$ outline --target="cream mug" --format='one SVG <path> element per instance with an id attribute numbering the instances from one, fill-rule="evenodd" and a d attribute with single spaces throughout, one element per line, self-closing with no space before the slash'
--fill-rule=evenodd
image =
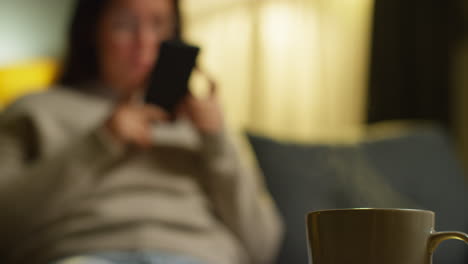
<path id="1" fill-rule="evenodd" d="M 312 212 L 307 215 L 307 232 L 309 244 L 309 256 L 314 264 L 432 264 L 432 255 L 437 246 L 444 240 L 456 239 L 468 242 L 468 235 L 461 232 L 435 232 L 434 227 L 434 213 L 430 211 L 402 209 L 344 209 L 340 210 L 329 210 Z"/>

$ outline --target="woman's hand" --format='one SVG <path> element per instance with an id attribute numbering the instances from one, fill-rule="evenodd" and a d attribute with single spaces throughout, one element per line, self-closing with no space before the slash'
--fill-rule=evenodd
<path id="1" fill-rule="evenodd" d="M 141 148 L 150 148 L 153 144 L 151 134 L 151 127 L 154 122 L 160 122 L 168 119 L 168 114 L 162 109 L 152 105 L 145 104 L 134 102 L 132 95 L 118 103 L 111 116 L 105 124 L 106 129 L 110 132 L 113 137 L 120 142 L 127 145 L 135 145 Z"/>
<path id="2" fill-rule="evenodd" d="M 181 106 L 181 111 L 184 115 L 188 116 L 194 125 L 201 133 L 208 134 L 216 134 L 220 133 L 223 129 L 224 123 L 222 111 L 219 102 L 216 85 L 213 80 L 208 78 L 210 85 L 210 92 L 206 97 L 202 98 L 198 98 L 191 94 L 186 97 Z"/>

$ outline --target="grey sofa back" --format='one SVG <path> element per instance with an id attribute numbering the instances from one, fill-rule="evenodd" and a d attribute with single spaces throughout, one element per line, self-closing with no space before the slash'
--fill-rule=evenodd
<path id="1" fill-rule="evenodd" d="M 468 232 L 468 185 L 450 142 L 442 130 L 435 128 L 426 128 L 417 130 L 395 137 L 363 142 L 353 145 L 301 145 L 284 143 L 253 135 L 248 136 L 261 168 L 265 176 L 267 184 L 283 215 L 287 229 L 284 243 L 280 253 L 278 263 L 283 264 L 295 264 L 308 263 L 307 246 L 305 234 L 305 216 L 307 212 L 321 209 L 364 207 L 387 208 L 416 208 L 436 211 L 436 228 L 440 231 L 456 230 Z M 468 264 L 468 249 L 463 242 L 449 241 L 443 243 L 435 253 L 434 264 Z"/>

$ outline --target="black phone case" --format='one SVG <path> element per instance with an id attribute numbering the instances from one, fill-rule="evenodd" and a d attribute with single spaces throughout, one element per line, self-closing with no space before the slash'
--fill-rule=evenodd
<path id="1" fill-rule="evenodd" d="M 160 49 L 159 58 L 151 74 L 148 88 L 146 93 L 145 100 L 148 103 L 155 104 L 161 107 L 173 115 L 177 104 L 188 94 L 188 82 L 196 62 L 200 50 L 198 47 L 189 45 L 182 42 L 170 41 L 163 42 Z"/>

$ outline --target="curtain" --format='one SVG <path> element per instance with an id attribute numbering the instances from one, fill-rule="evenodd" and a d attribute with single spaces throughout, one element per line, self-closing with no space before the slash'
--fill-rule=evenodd
<path id="1" fill-rule="evenodd" d="M 453 79 L 455 53 L 459 39 L 461 26 L 460 5 L 462 1 L 458 0 L 415 0 L 411 1 L 401 0 L 386 1 L 382 0 L 375 2 L 375 24 L 373 38 L 372 67 L 369 97 L 368 118 L 369 122 L 375 122 L 392 119 L 417 119 L 434 120 L 452 129 L 455 93 Z"/>
<path id="2" fill-rule="evenodd" d="M 466 74 L 468 69 L 468 1 L 463 1 L 461 11 L 462 21 L 462 36 L 460 41 L 457 46 L 457 50 L 454 56 L 455 58 L 455 75 L 454 75 L 456 90 L 454 97 L 455 111 L 454 123 L 456 124 L 456 136 L 459 142 L 459 149 L 462 154 L 462 156 L 467 173 L 468 171 L 468 104 L 465 102 L 468 102 L 468 75 Z"/>
<path id="3" fill-rule="evenodd" d="M 366 119 L 366 87 L 368 75 L 369 47 L 373 4 L 372 0 L 183 0 L 183 8 L 185 15 L 185 33 L 187 40 L 202 47 L 200 64 L 218 80 L 223 105 L 230 125 L 236 129 L 242 129 L 276 138 L 298 141 L 331 140 L 355 137 L 360 134 Z M 194 82 L 195 87 L 203 87 L 200 80 Z"/>

